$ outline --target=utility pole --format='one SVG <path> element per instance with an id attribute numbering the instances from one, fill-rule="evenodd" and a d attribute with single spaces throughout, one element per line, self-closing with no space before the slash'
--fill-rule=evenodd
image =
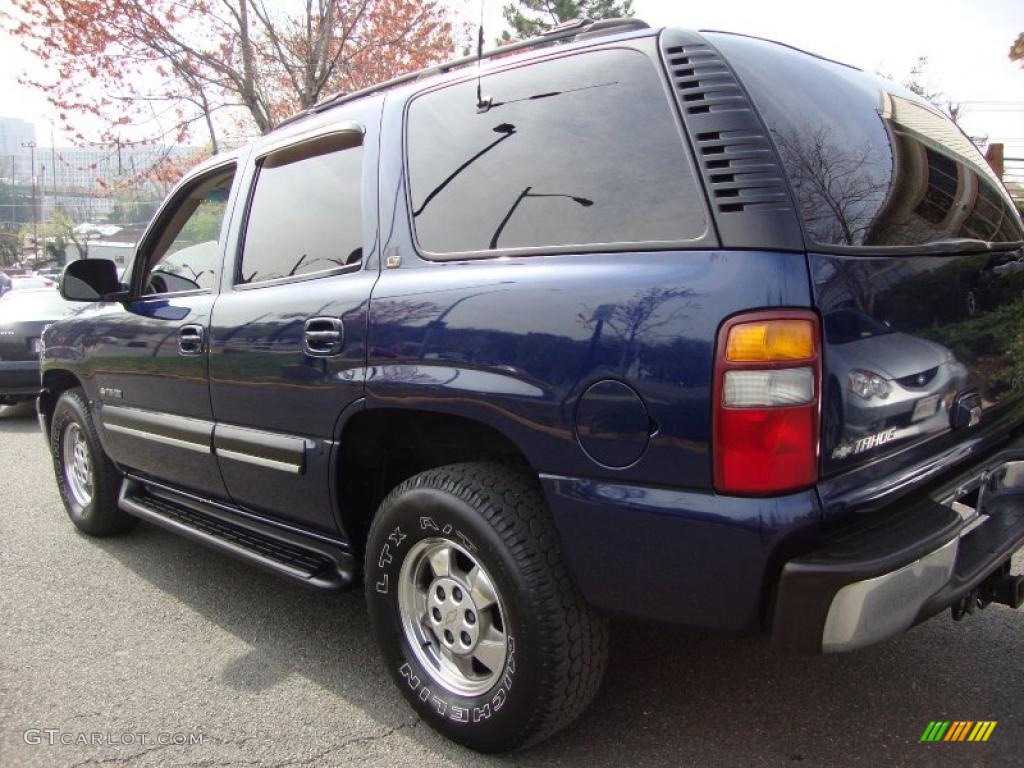
<path id="1" fill-rule="evenodd" d="M 33 252 L 35 262 L 38 262 L 38 217 L 36 198 L 35 150 L 37 145 L 35 141 L 21 143 L 22 147 L 30 149 L 31 155 L 32 197 L 33 233 Z"/>
<path id="2" fill-rule="evenodd" d="M 15 194 L 16 157 L 12 153 L 11 158 L 10 196 L 11 202 L 11 229 L 16 235 L 18 230 L 16 217 L 17 209 Z"/>
<path id="3" fill-rule="evenodd" d="M 57 200 L 57 188 L 56 173 L 57 163 L 55 149 L 53 126 L 51 122 L 51 160 L 52 178 L 53 206 L 56 210 Z"/>

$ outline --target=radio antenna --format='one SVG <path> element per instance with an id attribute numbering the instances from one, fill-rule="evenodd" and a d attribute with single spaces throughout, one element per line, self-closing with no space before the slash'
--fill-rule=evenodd
<path id="1" fill-rule="evenodd" d="M 494 100 L 490 97 L 484 99 L 482 92 L 482 60 L 484 44 L 484 10 L 486 0 L 481 0 L 480 5 L 480 20 L 478 29 L 477 52 L 478 81 L 477 86 L 477 109 L 479 113 L 487 112 L 491 107 Z"/>

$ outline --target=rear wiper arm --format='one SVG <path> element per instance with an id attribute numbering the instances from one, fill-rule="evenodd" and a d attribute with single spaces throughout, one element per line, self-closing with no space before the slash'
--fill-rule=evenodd
<path id="1" fill-rule="evenodd" d="M 958 252 L 981 251 L 992 252 L 1009 251 L 1024 248 L 1024 241 L 993 242 L 970 238 L 951 238 L 939 240 L 926 244 L 926 247 L 946 252 Z"/>
<path id="2" fill-rule="evenodd" d="M 945 238 L 921 244 L 921 248 L 946 252 L 991 251 L 993 244 L 987 241 L 973 238 Z"/>
<path id="3" fill-rule="evenodd" d="M 1024 248 L 1024 241 L 994 242 L 971 238 L 947 238 L 928 242 L 909 245 L 865 245 L 855 246 L 833 245 L 828 247 L 828 252 L 857 255 L 870 256 L 950 255 L 1012 251 Z"/>

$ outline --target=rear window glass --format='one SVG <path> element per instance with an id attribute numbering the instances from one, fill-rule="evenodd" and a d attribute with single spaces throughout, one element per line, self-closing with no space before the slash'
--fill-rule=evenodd
<path id="1" fill-rule="evenodd" d="M 547 61 L 483 77 L 480 87 L 491 108 L 478 111 L 476 79 L 425 94 L 412 102 L 408 117 L 408 155 L 412 207 L 419 246 L 431 254 L 462 254 L 553 247 L 690 241 L 703 237 L 706 227 L 703 203 L 663 87 L 649 58 L 637 51 L 617 50 L 594 52 Z"/>
<path id="2" fill-rule="evenodd" d="M 952 121 L 917 96 L 890 81 L 775 43 L 727 34 L 708 34 L 708 38 L 725 54 L 753 98 L 772 135 L 795 192 L 810 242 L 819 246 L 918 246 L 941 240 L 968 238 L 994 242 L 1014 242 L 1024 238 L 1017 214 L 999 182 L 979 151 Z"/>

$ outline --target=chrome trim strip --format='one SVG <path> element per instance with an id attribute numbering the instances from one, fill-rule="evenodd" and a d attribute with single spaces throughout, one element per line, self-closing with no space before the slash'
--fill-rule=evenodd
<path id="1" fill-rule="evenodd" d="M 822 636 L 822 651 L 827 652 L 847 651 L 870 645 L 911 627 L 921 608 L 927 600 L 949 582 L 954 571 L 960 538 L 956 538 L 921 558 L 890 573 L 846 585 L 835 594 L 829 609 Z"/>
<path id="2" fill-rule="evenodd" d="M 298 475 L 302 473 L 302 466 L 288 462 L 280 461 L 238 451 L 221 448 L 218 447 L 214 449 L 217 456 L 263 467 L 287 472 Z"/>
<path id="3" fill-rule="evenodd" d="M 146 439 L 163 444 L 195 451 L 202 453 L 208 454 L 212 451 L 210 446 L 155 433 L 153 433 L 115 423 L 103 424 L 106 430 L 120 433 L 135 437 Z"/>
<path id="4" fill-rule="evenodd" d="M 96 412 L 103 427 L 107 431 L 116 432 L 166 445 L 198 451 L 208 454 L 212 451 L 213 422 L 206 420 L 126 406 L 103 403 L 97 407 Z"/>
<path id="5" fill-rule="evenodd" d="M 304 438 L 261 430 L 224 424 L 216 424 L 213 437 L 214 452 L 219 456 L 257 466 L 297 474 L 304 473 L 307 442 Z"/>

